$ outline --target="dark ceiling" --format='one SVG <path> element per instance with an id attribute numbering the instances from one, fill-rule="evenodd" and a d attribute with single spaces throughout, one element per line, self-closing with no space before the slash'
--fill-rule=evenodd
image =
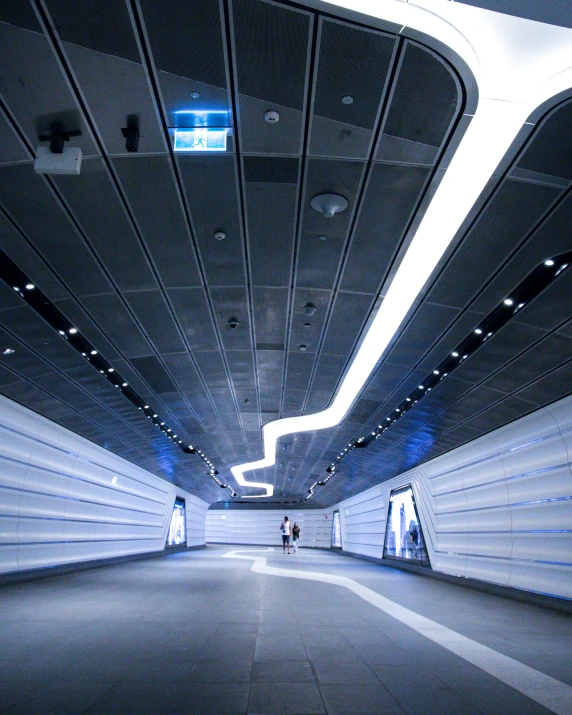
<path id="1" fill-rule="evenodd" d="M 0 93 L 4 118 L 0 118 L 0 248 L 180 436 L 205 452 L 225 482 L 236 488 L 229 467 L 262 457 L 261 426 L 272 419 L 314 412 L 327 406 L 464 129 L 475 98 L 452 67 L 432 49 L 394 33 L 398 28 L 373 29 L 295 6 L 259 0 L 183 2 L 66 0 L 26 3 L 5 0 L 0 7 Z M 347 419 L 338 428 L 282 438 L 275 467 L 250 474 L 276 485 L 276 500 L 300 500 L 344 445 L 377 425 L 458 342 L 546 257 L 570 250 L 568 190 L 572 179 L 571 105 L 564 104 L 535 127 L 524 150 L 491 181 L 475 215 Z M 375 444 L 350 456 L 335 477 L 306 505 L 329 505 L 571 392 L 571 275 L 566 271 Z M 0 356 L 0 392 L 210 502 L 227 499 L 196 456 L 183 454 L 5 283 L 0 283 L 0 348 L 13 347 L 14 354 Z M 227 111 L 233 132 L 227 153 L 174 154 L 169 128 L 180 124 L 182 111 Z M 81 176 L 41 177 L 31 167 L 39 135 L 54 119 L 83 132 L 69 143 L 84 150 Z M 340 193 L 349 200 L 349 209 L 328 220 L 310 208 L 311 197 L 322 192 Z M 121 130 L 136 115 L 141 134 L 138 153 L 127 153 Z M 263 121 L 267 110 L 279 112 L 278 124 Z M 308 302 L 318 309 L 310 317 L 302 309 Z"/>

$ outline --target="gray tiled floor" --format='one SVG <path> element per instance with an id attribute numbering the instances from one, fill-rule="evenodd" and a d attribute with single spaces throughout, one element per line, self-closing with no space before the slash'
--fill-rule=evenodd
<path id="1" fill-rule="evenodd" d="M 136 562 L 0 588 L 0 712 L 49 715 L 95 714 L 236 715 L 334 714 L 417 715 L 545 715 L 552 712 L 388 616 L 343 588 L 327 584 L 251 573 L 250 562 L 220 558 L 229 548 L 209 548 L 203 551 L 173 554 L 161 559 Z M 572 619 L 561 614 L 329 553 L 301 551 L 295 559 L 277 552 L 265 554 L 272 565 L 346 575 L 414 611 L 562 681 L 572 685 Z"/>

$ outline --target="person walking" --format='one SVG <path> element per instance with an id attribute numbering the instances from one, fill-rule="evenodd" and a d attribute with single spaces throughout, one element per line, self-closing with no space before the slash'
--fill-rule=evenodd
<path id="1" fill-rule="evenodd" d="M 286 547 L 288 550 L 288 554 L 290 554 L 290 545 L 291 529 L 291 525 L 289 521 L 287 516 L 285 516 L 280 528 L 282 536 L 283 548 L 283 553 L 286 553 Z"/>
<path id="2" fill-rule="evenodd" d="M 295 522 L 292 528 L 293 553 L 296 554 L 298 549 L 298 543 L 300 536 L 300 528 L 297 522 Z"/>

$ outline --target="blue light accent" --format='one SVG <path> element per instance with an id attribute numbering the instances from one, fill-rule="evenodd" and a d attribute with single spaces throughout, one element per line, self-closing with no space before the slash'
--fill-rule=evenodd
<path id="1" fill-rule="evenodd" d="M 198 128 L 174 129 L 174 143 L 173 148 L 175 152 L 199 152 L 226 151 L 227 128 Z"/>
<path id="2" fill-rule="evenodd" d="M 178 128 L 184 128 L 189 129 L 194 127 L 215 128 L 221 129 L 229 126 L 229 111 L 211 110 L 179 110 L 172 113 L 175 118 L 175 123 Z"/>

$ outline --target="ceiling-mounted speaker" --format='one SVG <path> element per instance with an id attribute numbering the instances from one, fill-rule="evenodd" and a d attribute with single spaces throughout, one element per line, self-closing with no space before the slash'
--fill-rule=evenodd
<path id="1" fill-rule="evenodd" d="M 313 197 L 311 201 L 311 207 L 315 210 L 321 213 L 328 218 L 332 217 L 337 213 L 344 211 L 348 205 L 348 201 L 343 196 L 335 194 L 325 193 Z"/>

